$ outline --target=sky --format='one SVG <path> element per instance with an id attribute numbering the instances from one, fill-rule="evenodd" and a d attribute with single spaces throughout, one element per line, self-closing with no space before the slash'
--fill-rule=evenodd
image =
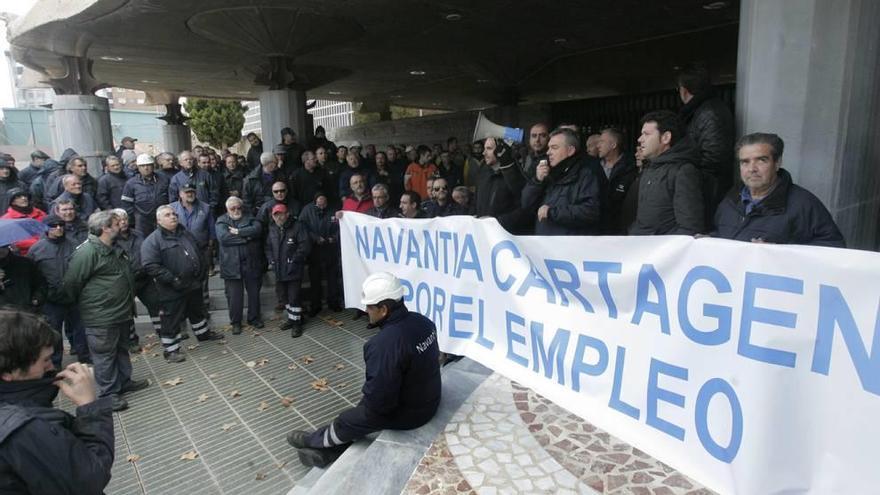
<path id="1" fill-rule="evenodd" d="M 9 48 L 6 26 L 4 22 L 0 20 L 0 108 L 13 106 L 13 90 L 7 64 L 2 54 L 6 52 Z M 32 7 L 36 0 L 0 0 L 0 12 L 8 12 L 20 16 L 26 14 L 28 10 Z"/>

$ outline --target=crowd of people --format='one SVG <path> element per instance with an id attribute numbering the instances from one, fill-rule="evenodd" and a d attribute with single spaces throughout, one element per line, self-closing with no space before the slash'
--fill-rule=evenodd
<path id="1" fill-rule="evenodd" d="M 713 94 L 705 71 L 693 70 L 678 76 L 681 111 L 660 110 L 646 113 L 634 144 L 613 126 L 587 136 L 578 125 L 535 123 L 528 128 L 528 143 L 510 143 L 492 136 L 473 143 L 465 152 L 452 137 L 443 145 L 389 145 L 383 150 L 356 142 L 338 146 L 327 139 L 320 125 L 308 142 L 300 143 L 291 128 L 282 129 L 280 143 L 266 150 L 259 136 L 249 133 L 246 155 L 200 146 L 180 153 L 136 154 L 133 138 L 125 137 L 117 151 L 105 158 L 101 177 L 90 176 L 86 160 L 69 148 L 55 161 L 39 150 L 31 154 L 31 164 L 19 171 L 10 155 L 0 156 L 0 204 L 5 218 L 37 220 L 47 225 L 46 233 L 0 247 L 0 304 L 43 315 L 51 328 L 68 339 L 71 352 L 80 363 L 93 363 L 98 394 L 114 411 L 128 407 L 123 395 L 149 386 L 147 382 L 132 380 L 129 353 L 139 347 L 134 327 L 135 297 L 145 305 L 169 363 L 185 361 L 180 342 L 189 337 L 184 321 L 200 342 L 221 339 L 209 320 L 208 278 L 216 272 L 224 282 L 232 334 L 240 334 L 245 321 L 256 329 L 264 326 L 259 294 L 267 271 L 273 275 L 278 310 L 286 315 L 282 328 L 301 337 L 305 317 L 318 315 L 325 303 L 332 311 L 342 311 L 339 220 L 348 210 L 383 218 L 426 218 L 465 215 L 495 218 L 509 233 L 529 235 L 668 235 L 712 236 L 749 242 L 808 244 L 845 247 L 844 239 L 827 209 L 813 194 L 794 183 L 782 164 L 784 142 L 775 133 L 751 133 L 736 140 L 731 111 Z M 354 416 L 336 426 L 288 439 L 297 448 L 335 447 L 364 432 Z M 61 339 L 44 338 L 52 368 L 61 369 Z M 378 391 L 356 414 L 372 415 L 383 407 Z M 399 305 L 388 303 L 381 318 L 400 313 Z M 302 289 L 305 274 L 309 281 L 307 292 Z"/>

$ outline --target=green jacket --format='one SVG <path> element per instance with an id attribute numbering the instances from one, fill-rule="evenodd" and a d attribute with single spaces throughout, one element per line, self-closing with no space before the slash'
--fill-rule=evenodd
<path id="1" fill-rule="evenodd" d="M 117 247 L 107 247 L 97 236 L 89 235 L 88 240 L 76 248 L 71 258 L 69 267 L 64 277 L 63 288 L 66 301 L 78 303 L 83 324 L 87 327 L 102 328 L 132 320 L 133 316 L 134 281 L 128 258 L 124 251 Z"/>

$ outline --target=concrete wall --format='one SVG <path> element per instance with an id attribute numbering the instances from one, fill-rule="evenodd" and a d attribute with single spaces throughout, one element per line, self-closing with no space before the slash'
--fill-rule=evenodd
<path id="1" fill-rule="evenodd" d="M 833 214 L 851 248 L 876 249 L 878 245 L 878 221 L 880 209 L 880 123 L 880 3 L 874 0 L 742 0 L 737 95 L 739 134 L 762 131 L 778 133 L 786 143 L 782 165 L 791 172 L 796 182 L 816 194 Z"/>

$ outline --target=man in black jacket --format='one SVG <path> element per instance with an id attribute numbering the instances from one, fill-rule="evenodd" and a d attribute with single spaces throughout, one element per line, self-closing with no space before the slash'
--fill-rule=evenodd
<path id="1" fill-rule="evenodd" d="M 580 141 L 576 133 L 570 129 L 557 129 L 550 134 L 550 142 L 548 152 L 549 163 L 542 162 L 536 167 L 535 177 L 529 180 L 522 192 L 522 204 L 524 209 L 530 212 L 536 212 L 535 235 L 595 235 L 599 232 L 600 209 L 600 196 L 599 181 L 587 164 L 587 156 L 580 152 Z"/>
<path id="2" fill-rule="evenodd" d="M 328 204 L 327 194 L 320 192 L 316 194 L 315 201 L 304 207 L 299 218 L 305 226 L 312 244 L 311 253 L 309 260 L 310 294 L 311 298 L 310 311 L 310 316 L 316 316 L 321 311 L 322 277 L 326 280 L 327 288 L 327 305 L 334 311 L 341 311 L 342 307 L 339 283 L 339 225 L 333 210 Z"/>
<path id="3" fill-rule="evenodd" d="M 678 74 L 677 79 L 679 95 L 684 105 L 679 112 L 682 122 L 686 127 L 686 134 L 691 138 L 699 152 L 699 160 L 695 164 L 701 176 L 706 224 L 710 224 L 714 217 L 715 208 L 733 182 L 732 156 L 735 131 L 733 116 L 728 105 L 716 96 L 711 86 L 708 71 L 699 67 L 690 67 Z"/>
<path id="4" fill-rule="evenodd" d="M 313 432 L 294 430 L 287 435 L 288 443 L 299 450 L 299 458 L 304 465 L 323 467 L 336 459 L 348 444 L 370 433 L 384 429 L 403 430 L 418 428 L 432 419 L 439 405 L 441 397 L 441 379 L 439 361 L 439 350 L 435 325 L 421 314 L 409 311 L 403 303 L 404 290 L 398 278 L 388 272 L 378 272 L 367 277 L 363 284 L 361 304 L 365 305 L 371 326 L 381 328 L 364 346 L 364 355 L 366 379 L 362 389 L 363 396 L 358 405 L 341 413 L 329 424 Z"/>
<path id="5" fill-rule="evenodd" d="M 487 138 L 483 147 L 483 162 L 477 172 L 477 181 L 475 207 L 475 213 L 477 217 L 494 217 L 504 229 L 513 234 L 527 234 L 530 215 L 521 208 L 521 194 L 527 180 L 514 160 L 512 150 L 502 139 Z M 540 125 L 534 125 L 533 132 L 537 129 L 545 129 Z"/>
<path id="6" fill-rule="evenodd" d="M 244 180 L 242 196 L 245 212 L 250 215 L 257 215 L 261 207 L 264 203 L 273 199 L 272 188 L 273 184 L 280 181 L 286 184 L 285 178 L 278 168 L 278 162 L 275 154 L 271 152 L 265 152 L 260 156 L 261 166 L 254 169 Z"/>
<path id="7" fill-rule="evenodd" d="M 62 281 L 69 265 L 70 257 L 79 243 L 65 235 L 65 221 L 56 215 L 49 215 L 43 221 L 49 228 L 42 238 L 29 249 L 28 257 L 35 262 L 47 283 L 47 293 L 46 300 L 42 307 L 42 311 L 46 316 L 51 326 L 61 335 L 63 330 L 70 344 L 71 354 L 75 354 L 80 363 L 91 363 L 85 332 L 77 305 L 66 302 L 63 293 Z M 55 367 L 61 366 L 63 348 L 59 345 L 52 357 Z"/>
<path id="8" fill-rule="evenodd" d="M 234 196 L 225 200 L 226 213 L 220 216 L 216 223 L 216 233 L 219 246 L 220 275 L 224 282 L 230 320 L 233 334 L 238 336 L 242 331 L 243 297 L 246 289 L 248 302 L 248 323 L 255 328 L 263 328 L 264 324 L 261 318 L 260 293 L 265 263 L 261 246 L 263 227 L 253 216 L 242 212 L 243 204 L 240 198 Z"/>
<path id="9" fill-rule="evenodd" d="M 638 174 L 638 170 L 632 157 L 623 152 L 624 142 L 623 134 L 615 128 L 606 128 L 600 134 L 598 145 L 598 152 L 602 169 L 607 178 L 608 182 L 601 199 L 602 211 L 602 233 L 608 235 L 626 235 L 628 226 L 621 218 L 623 203 L 628 191 Z"/>
<path id="10" fill-rule="evenodd" d="M 172 207 L 163 204 L 156 212 L 158 228 L 146 238 L 141 247 L 141 257 L 144 269 L 156 282 L 160 297 L 158 302 L 160 309 L 161 326 L 160 339 L 164 348 L 164 358 L 170 362 L 177 363 L 184 361 L 185 357 L 180 354 L 181 328 L 184 318 L 188 319 L 194 333 L 199 341 L 219 340 L 223 337 L 209 329 L 208 316 L 202 294 L 202 282 L 207 272 L 208 262 L 204 250 L 200 249 L 196 240 L 184 227 L 179 224 L 177 216 Z"/>
<path id="11" fill-rule="evenodd" d="M 123 171 L 121 160 L 112 155 L 105 158 L 105 173 L 98 178 L 97 185 L 97 191 L 95 199 L 100 209 L 107 210 L 123 207 L 122 194 L 125 185 L 129 179 L 128 175 Z"/>
<path id="12" fill-rule="evenodd" d="M 129 222 L 133 222 L 135 229 L 145 237 L 154 231 L 156 226 L 156 212 L 158 207 L 168 203 L 168 192 L 169 184 L 165 176 L 155 173 L 155 164 L 153 158 L 147 154 L 142 154 L 137 157 L 137 164 L 138 174 L 128 180 L 123 190 L 122 197 L 123 207 L 129 215 Z"/>
<path id="13" fill-rule="evenodd" d="M 699 158 L 689 138 L 684 138 L 681 124 L 677 116 L 669 111 L 649 112 L 642 120 L 641 134 L 638 140 L 643 160 L 641 176 L 639 180 L 639 191 L 636 218 L 629 230 L 630 235 L 692 235 L 704 232 L 703 200 L 699 173 L 694 165 Z"/>
<path id="14" fill-rule="evenodd" d="M 845 248 L 845 241 L 833 218 L 820 200 L 807 190 L 793 183 L 791 176 L 786 170 L 781 168 L 784 143 L 776 134 L 754 133 L 742 137 L 736 144 L 736 151 L 739 162 L 740 175 L 743 185 L 733 187 L 718 207 L 715 218 L 717 229 L 712 235 L 724 238 L 744 241 L 786 244 L 803 244 Z"/>
<path id="15" fill-rule="evenodd" d="M 97 399 L 95 381 L 88 369 L 80 363 L 73 363 L 55 376 L 51 356 L 59 336 L 44 320 L 28 313 L 0 310 L 0 439 L 0 493 L 100 495 L 109 481 L 114 457 L 114 429 L 109 397 Z M 75 417 L 52 406 L 59 389 L 76 406 Z"/>
<path id="16" fill-rule="evenodd" d="M 311 249 L 311 242 L 304 225 L 291 217 L 286 206 L 278 203 L 271 211 L 272 223 L 268 228 L 268 234 L 265 247 L 265 254 L 269 264 L 269 268 L 275 276 L 275 284 L 280 287 L 278 294 L 284 302 L 287 313 L 287 321 L 279 327 L 283 330 L 292 329 L 292 338 L 301 337 L 303 330 L 303 324 L 300 294 L 303 270 Z"/>

